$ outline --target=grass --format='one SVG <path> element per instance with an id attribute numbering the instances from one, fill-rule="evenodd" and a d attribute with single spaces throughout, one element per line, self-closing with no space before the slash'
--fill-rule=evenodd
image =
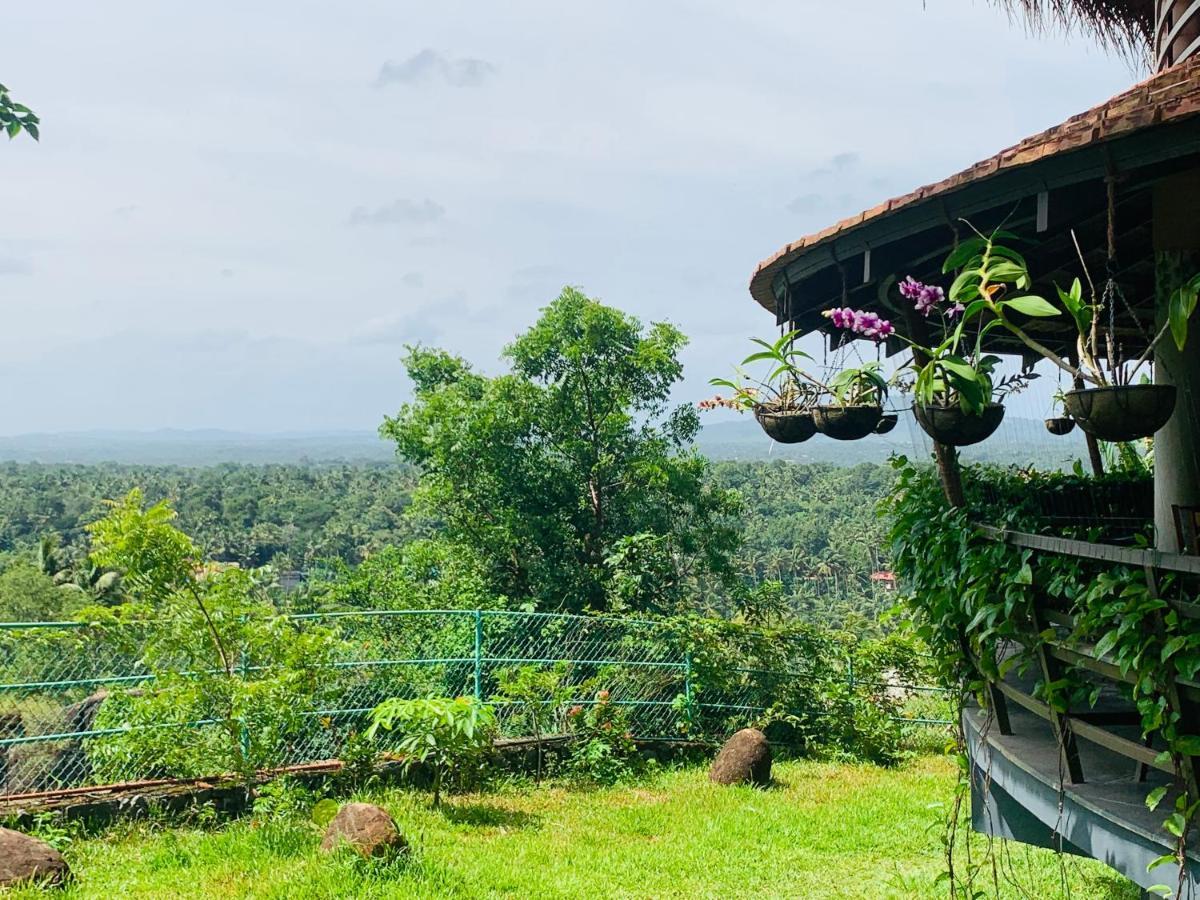
<path id="1" fill-rule="evenodd" d="M 955 781 L 950 761 L 925 756 L 894 770 L 804 761 L 776 765 L 777 785 L 767 790 L 711 786 L 701 768 L 667 771 L 632 786 L 590 791 L 554 786 L 506 786 L 492 793 L 450 796 L 441 810 L 431 810 L 427 794 L 386 789 L 358 797 L 389 808 L 413 844 L 413 853 L 389 862 L 366 862 L 345 851 L 330 857 L 318 854 L 319 832 L 301 816 L 241 819 L 207 827 L 121 823 L 98 837 L 67 842 L 65 851 L 77 877 L 65 897 L 448 898 L 899 898 L 946 897 L 946 886 L 933 883 L 942 870 L 941 821 Z M 1101 865 L 1007 844 L 1007 861 L 1022 888 L 1003 886 L 1000 896 L 1073 897 L 1124 900 L 1141 896 L 1129 883 Z"/>

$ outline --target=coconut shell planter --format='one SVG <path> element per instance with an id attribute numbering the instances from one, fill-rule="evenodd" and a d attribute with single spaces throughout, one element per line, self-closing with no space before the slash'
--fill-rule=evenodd
<path id="1" fill-rule="evenodd" d="M 874 432 L 883 417 L 882 407 L 878 406 L 819 406 L 812 411 L 816 430 L 833 439 L 846 441 L 864 438 Z"/>
<path id="2" fill-rule="evenodd" d="M 924 431 L 934 440 L 940 443 L 957 447 L 969 446 L 985 440 L 996 431 L 1004 418 L 1005 408 L 1000 404 L 990 404 L 979 414 L 970 413 L 957 406 L 925 406 L 915 403 L 913 408 L 916 419 Z"/>
<path id="3" fill-rule="evenodd" d="M 894 413 L 889 413 L 881 416 L 879 421 L 874 430 L 875 434 L 883 435 L 891 432 L 896 426 L 898 422 L 898 415 Z"/>
<path id="4" fill-rule="evenodd" d="M 1044 420 L 1047 431 L 1054 435 L 1061 436 L 1068 434 L 1075 429 L 1075 421 L 1069 417 L 1064 416 L 1060 417 L 1052 417 Z"/>
<path id="5" fill-rule="evenodd" d="M 1065 394 L 1064 405 L 1067 413 L 1086 432 L 1101 440 L 1112 442 L 1123 442 L 1149 437 L 1165 425 L 1173 413 L 1176 400 L 1176 387 L 1169 385 L 1139 384 L 1076 390 Z"/>
<path id="6" fill-rule="evenodd" d="M 812 412 L 805 410 L 772 410 L 758 406 L 755 410 L 755 417 L 766 434 L 778 443 L 785 444 L 796 444 L 807 440 L 817 433 Z"/>

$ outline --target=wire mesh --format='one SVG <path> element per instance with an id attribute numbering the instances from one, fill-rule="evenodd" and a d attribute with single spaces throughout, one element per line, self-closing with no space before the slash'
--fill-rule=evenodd
<path id="1" fill-rule="evenodd" d="M 788 687 L 814 675 L 808 647 L 774 643 L 768 667 L 694 668 L 688 638 L 667 624 L 630 619 L 484 610 L 374 610 L 289 616 L 286 621 L 297 634 L 317 627 L 333 634 L 333 652 L 302 707 L 285 726 L 257 722 L 252 708 L 242 720 L 187 719 L 128 725 L 128 704 L 151 698 L 156 684 L 141 659 L 153 622 L 104 627 L 67 623 L 0 623 L 0 801 L 91 786 L 219 775 L 231 741 L 269 741 L 272 764 L 280 767 L 338 759 L 367 722 L 370 710 L 388 697 L 473 696 L 494 705 L 501 736 L 528 736 L 528 722 L 520 704 L 499 697 L 503 671 L 523 666 L 559 667 L 564 683 L 577 689 L 571 705 L 592 704 L 599 688 L 628 713 L 632 733 L 639 739 L 722 736 L 755 720 Z M 252 682 L 270 667 L 242 652 L 235 676 Z M 558 710 L 559 730 L 567 731 L 566 708 Z"/>

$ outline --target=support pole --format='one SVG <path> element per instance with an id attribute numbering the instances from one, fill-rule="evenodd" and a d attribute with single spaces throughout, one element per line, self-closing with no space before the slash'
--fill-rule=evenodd
<path id="1" fill-rule="evenodd" d="M 1155 436 L 1155 513 L 1156 547 L 1167 552 L 1180 552 L 1176 533 L 1174 507 L 1200 507 L 1200 335 L 1200 315 L 1194 314 L 1189 324 L 1189 336 L 1182 353 L 1169 335 L 1157 344 L 1155 350 L 1155 383 L 1172 384 L 1177 388 L 1176 408 L 1169 421 Z M 1181 282 L 1200 272 L 1200 231 L 1194 224 L 1200 217 L 1200 169 L 1162 180 L 1155 185 L 1153 222 L 1156 271 L 1156 329 L 1166 322 L 1170 297 Z"/>
<path id="2" fill-rule="evenodd" d="M 482 698 L 482 657 L 483 635 L 482 610 L 474 610 L 474 682 L 473 689 L 474 699 L 479 702 Z"/>
<path id="3" fill-rule="evenodd" d="M 933 440 L 933 445 L 939 477 L 947 502 L 954 507 L 966 506 L 957 453 L 952 447 Z M 907 304 L 904 309 L 905 325 L 913 339 L 919 344 L 929 346 L 929 336 L 927 322 Z M 918 365 L 923 365 L 928 359 L 927 355 L 914 350 L 914 358 Z"/>

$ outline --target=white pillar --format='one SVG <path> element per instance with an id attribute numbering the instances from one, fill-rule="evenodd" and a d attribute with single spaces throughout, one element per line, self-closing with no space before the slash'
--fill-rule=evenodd
<path id="1" fill-rule="evenodd" d="M 1156 346 L 1155 382 L 1177 386 L 1176 409 L 1167 424 L 1154 436 L 1155 472 L 1154 478 L 1156 542 L 1159 550 L 1179 552 L 1173 506 L 1200 506 L 1200 315 L 1192 315 L 1186 347 L 1180 353 L 1169 334 Z M 1162 180 L 1154 188 L 1154 242 L 1156 258 L 1156 325 L 1159 329 L 1166 320 L 1167 301 L 1178 283 L 1200 270 L 1200 170 Z"/>

